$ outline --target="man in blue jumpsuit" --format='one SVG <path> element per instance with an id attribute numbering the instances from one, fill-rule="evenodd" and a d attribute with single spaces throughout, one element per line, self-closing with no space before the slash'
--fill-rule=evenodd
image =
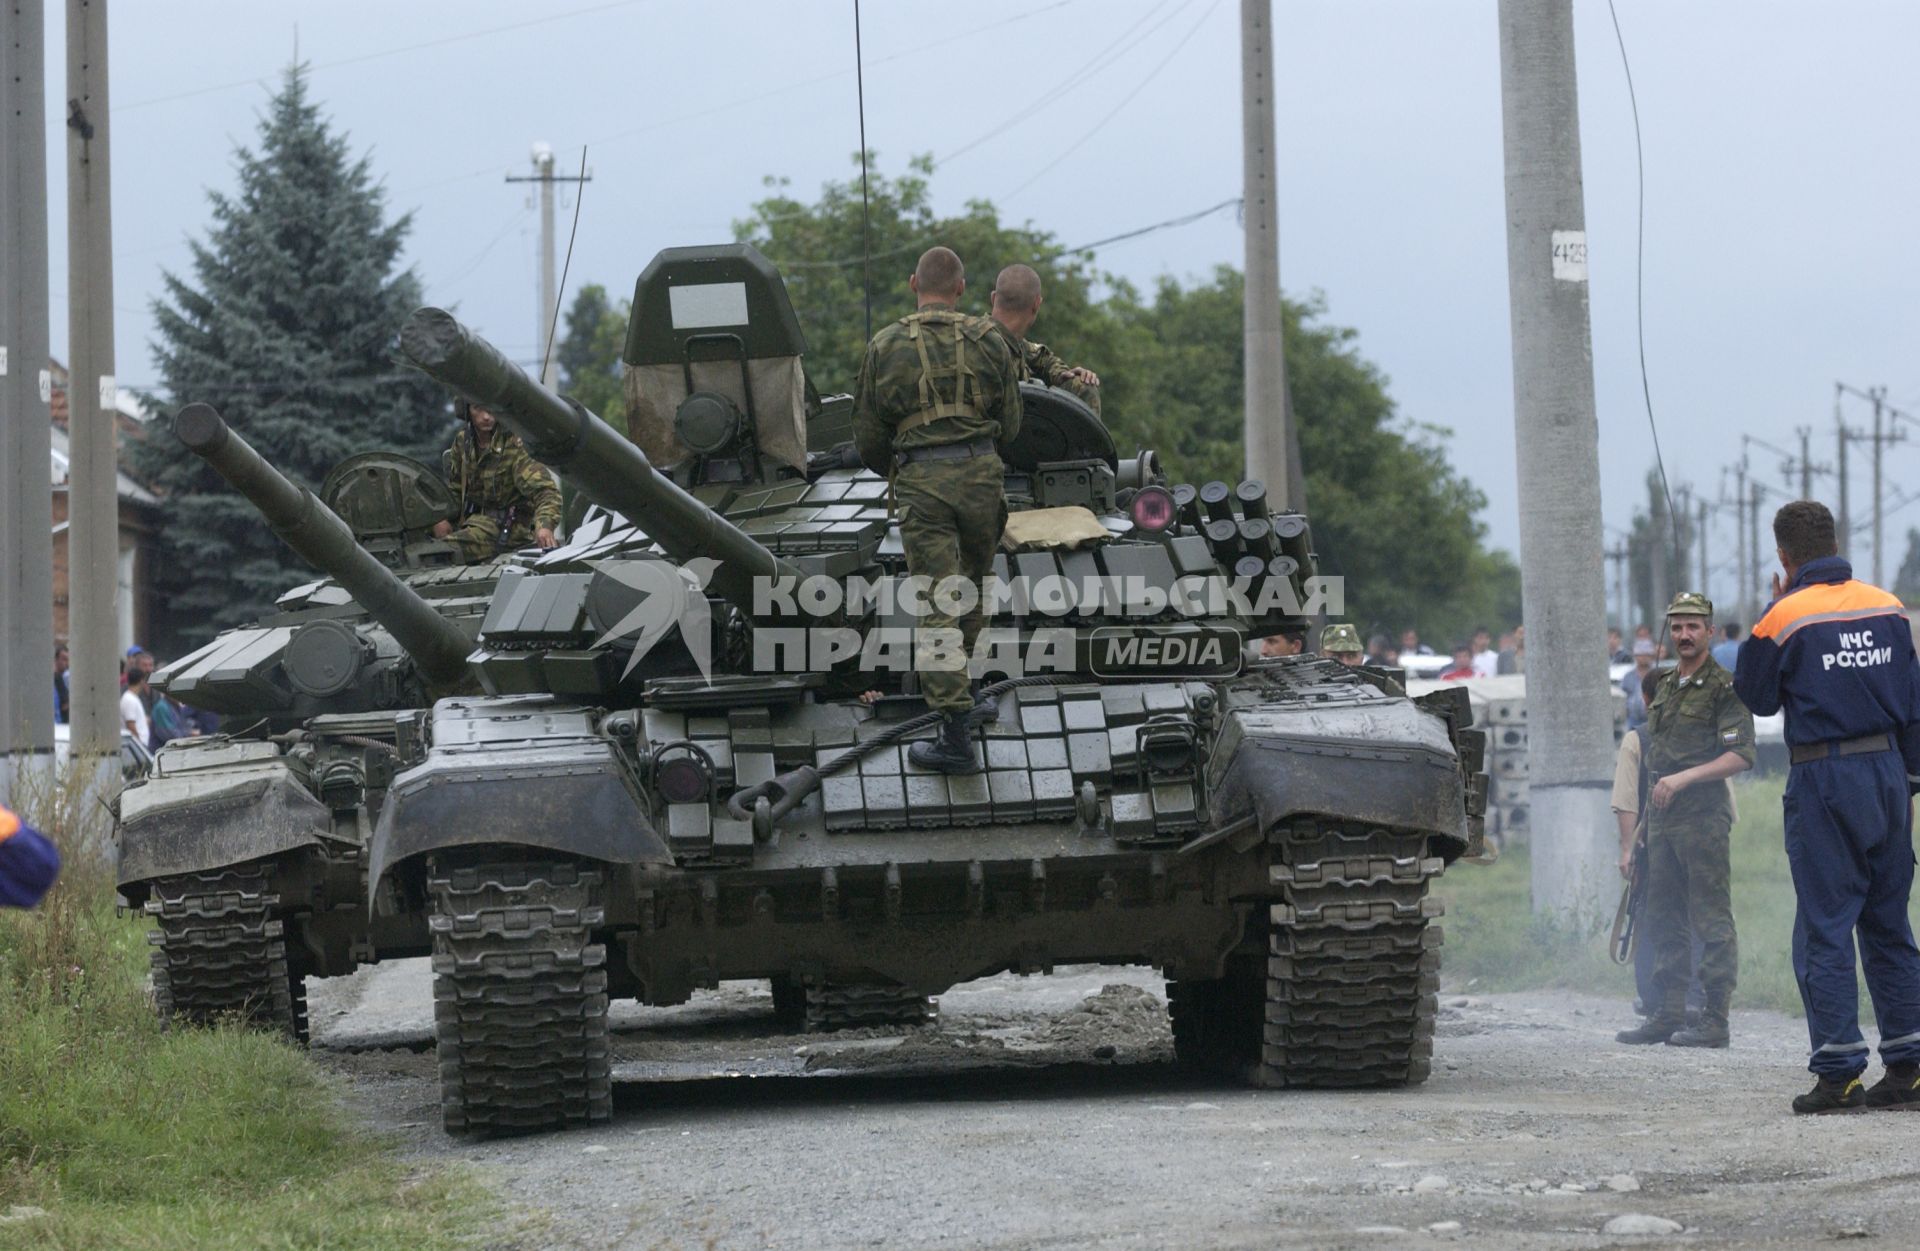
<path id="1" fill-rule="evenodd" d="M 0 906 L 28 908 L 38 903 L 52 885 L 58 875 L 60 860 L 51 842 L 4 807 L 0 807 Z"/>
<path id="2" fill-rule="evenodd" d="M 1824 504 L 1803 499 L 1781 507 L 1772 523 L 1783 574 L 1774 577 L 1774 601 L 1739 651 L 1734 689 L 1756 716 L 1786 711 L 1785 735 L 1792 763 L 1784 800 L 1786 850 L 1798 905 L 1791 953 L 1809 1027 L 1816 1087 L 1792 1101 L 1795 1113 L 1847 1112 L 1867 1107 L 1920 1108 L 1920 959 L 1907 914 L 1914 869 L 1910 796 L 1920 776 L 1920 664 L 1899 598 L 1853 578 L 1849 562 L 1837 556 L 1834 521 Z M 1885 1076 L 1868 1091 L 1862 1087 L 1870 1050 L 1859 1029 L 1853 948 L 1856 935 L 1879 1030 Z"/>

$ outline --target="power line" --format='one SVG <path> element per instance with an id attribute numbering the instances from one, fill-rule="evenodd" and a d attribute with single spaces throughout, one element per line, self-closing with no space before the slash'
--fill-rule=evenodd
<path id="1" fill-rule="evenodd" d="M 1630 101 L 1635 141 L 1637 213 L 1636 236 L 1636 327 L 1639 363 L 1645 405 L 1663 493 L 1667 501 L 1667 511 L 1675 547 L 1679 547 L 1680 541 L 1672 495 L 1661 449 L 1650 393 L 1644 333 L 1644 243 L 1645 199 L 1644 160 L 1640 121 L 1629 59 L 1613 0 L 1608 0 L 1609 11 L 1615 31 Z"/>
<path id="2" fill-rule="evenodd" d="M 1091 128 L 1061 151 L 1053 155 L 1049 162 L 1024 182 L 1003 196 L 1003 200 L 1010 199 L 1062 165 L 1069 156 L 1097 134 L 1121 111 L 1141 93 L 1180 52 L 1219 6 L 1221 0 L 1214 0 L 1200 18 L 1154 67 L 1106 114 Z"/>
<path id="3" fill-rule="evenodd" d="M 1004 119 L 971 140 L 936 158 L 934 164 L 938 167 L 1003 134 L 1008 127 L 1062 97 L 1101 70 L 1110 67 L 1148 37 L 1187 8 L 1191 0 L 1184 2 L 1163 20 L 1126 48 L 1115 54 L 1115 50 L 1172 0 L 1160 0 L 1157 4 L 1078 69 L 1018 112 Z"/>
<path id="4" fill-rule="evenodd" d="M 616 0 L 610 2 L 508 24 L 397 47 L 365 53 L 307 67 L 307 72 L 319 72 L 412 52 L 436 48 L 578 17 L 652 2 L 652 0 Z M 117 114 L 136 109 L 263 83 L 267 76 L 260 76 L 203 86 L 165 95 L 113 106 L 111 112 Z"/>

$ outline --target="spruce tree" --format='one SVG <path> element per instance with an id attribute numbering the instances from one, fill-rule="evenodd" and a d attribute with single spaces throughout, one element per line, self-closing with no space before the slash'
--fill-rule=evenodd
<path id="1" fill-rule="evenodd" d="M 411 214 L 389 219 L 365 155 L 355 158 L 310 97 L 304 67 L 292 66 L 259 122 L 257 147 L 237 149 L 238 189 L 208 192 L 213 217 L 204 241 L 192 241 L 192 276 L 163 273 L 165 295 L 154 302 L 159 338 L 153 343 L 161 384 L 151 402 L 164 416 L 130 452 L 131 470 L 164 496 L 155 572 L 156 640 L 169 650 L 196 646 L 216 630 L 256 619 L 280 592 L 314 573 L 276 538 L 253 507 L 172 437 L 167 427 L 178 407 L 194 401 L 210 402 L 263 456 L 295 482 L 317 489 L 330 467 L 358 451 L 393 450 L 420 457 L 435 467 L 452 430 L 448 397 L 424 379 L 392 362 L 394 340 L 407 314 L 421 302 L 421 283 L 410 269 L 397 269 Z"/>

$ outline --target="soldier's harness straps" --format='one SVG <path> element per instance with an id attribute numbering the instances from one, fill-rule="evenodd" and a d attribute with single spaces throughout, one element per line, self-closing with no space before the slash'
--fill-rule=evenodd
<path id="1" fill-rule="evenodd" d="M 965 337 L 957 313 L 913 313 L 905 319 L 909 339 L 915 344 L 923 369 L 917 384 L 921 410 L 902 419 L 895 428 L 895 437 L 942 419 L 961 417 L 980 417 L 980 388 L 977 378 L 968 363 L 963 341 Z M 950 324 L 953 328 L 954 365 L 950 371 L 944 367 L 938 372 L 954 376 L 954 400 L 943 400 L 933 382 L 935 371 L 928 349 L 928 341 L 933 335 L 922 333 L 923 327 L 932 324 Z"/>

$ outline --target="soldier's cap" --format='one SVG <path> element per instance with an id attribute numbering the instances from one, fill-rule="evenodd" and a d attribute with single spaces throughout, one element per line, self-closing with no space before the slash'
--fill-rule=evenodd
<path id="1" fill-rule="evenodd" d="M 1703 593 L 1687 591 L 1678 593 L 1671 602 L 1666 611 L 1666 616 L 1689 615 L 1713 618 L 1713 604 Z"/>
<path id="2" fill-rule="evenodd" d="M 1324 628 L 1321 638 L 1321 651 L 1326 652 L 1358 652 L 1364 649 L 1356 628 L 1351 623 L 1333 623 Z"/>

